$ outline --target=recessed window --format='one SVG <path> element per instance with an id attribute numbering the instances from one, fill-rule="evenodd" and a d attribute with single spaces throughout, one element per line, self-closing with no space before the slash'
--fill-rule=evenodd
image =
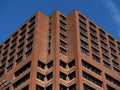
<path id="1" fill-rule="evenodd" d="M 60 78 L 64 80 L 66 80 L 67 75 L 62 72 L 60 72 Z"/>
<path id="2" fill-rule="evenodd" d="M 41 69 L 45 69 L 45 64 L 43 62 L 39 61 L 38 62 L 38 67 L 43 68 Z"/>
<path id="3" fill-rule="evenodd" d="M 75 66 L 75 60 L 73 60 L 68 63 L 69 68 L 71 68 Z"/>
<path id="4" fill-rule="evenodd" d="M 67 64 L 61 60 L 60 61 L 60 66 L 64 68 L 66 68 Z"/>
<path id="5" fill-rule="evenodd" d="M 66 50 L 61 47 L 60 48 L 60 53 L 66 56 L 67 54 L 67 50 Z"/>
<path id="6" fill-rule="evenodd" d="M 72 85 L 69 87 L 69 90 L 76 90 L 76 84 Z"/>
<path id="7" fill-rule="evenodd" d="M 47 65 L 48 69 L 49 68 L 53 67 L 53 61 L 54 60 L 50 61 Z"/>
<path id="8" fill-rule="evenodd" d="M 63 85 L 60 85 L 60 90 L 67 90 L 67 87 Z"/>
<path id="9" fill-rule="evenodd" d="M 53 72 L 52 72 L 48 74 L 47 75 L 47 80 L 49 80 L 53 78 Z"/>
<path id="10" fill-rule="evenodd" d="M 44 88 L 42 86 L 36 85 L 36 90 L 44 90 Z"/>
<path id="11" fill-rule="evenodd" d="M 73 72 L 68 75 L 70 80 L 74 79 L 76 76 L 75 71 Z"/>
<path id="12" fill-rule="evenodd" d="M 44 81 L 45 75 L 41 74 L 42 73 L 37 72 L 37 78 L 40 80 Z"/>
<path id="13" fill-rule="evenodd" d="M 46 90 L 52 90 L 52 85 L 48 86 L 47 85 Z"/>

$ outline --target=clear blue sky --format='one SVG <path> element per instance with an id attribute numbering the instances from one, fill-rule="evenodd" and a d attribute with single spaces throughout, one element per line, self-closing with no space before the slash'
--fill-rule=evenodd
<path id="1" fill-rule="evenodd" d="M 0 43 L 7 39 L 10 35 L 14 32 L 27 20 L 37 11 L 39 10 L 43 12 L 44 13 L 49 16 L 50 15 L 56 10 L 60 10 L 63 13 L 67 15 L 68 14 L 75 9 L 79 10 L 82 13 L 100 26 L 115 37 L 120 40 L 120 5 L 120 0 L 0 0 Z"/>

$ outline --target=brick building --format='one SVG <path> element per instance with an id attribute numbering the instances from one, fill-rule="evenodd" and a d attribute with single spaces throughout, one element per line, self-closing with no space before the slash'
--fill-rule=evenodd
<path id="1" fill-rule="evenodd" d="M 76 10 L 73 11 L 73 12 L 66 16 L 58 11 L 55 11 L 51 16 L 47 16 L 40 12 L 38 12 L 34 15 L 25 23 L 13 34 L 5 41 L 0 45 L 0 90 L 120 90 L 120 42 L 97 25 L 89 19 Z"/>

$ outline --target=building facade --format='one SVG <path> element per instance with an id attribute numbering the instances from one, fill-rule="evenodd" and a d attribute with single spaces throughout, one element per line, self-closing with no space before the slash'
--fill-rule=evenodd
<path id="1" fill-rule="evenodd" d="M 119 41 L 109 34 L 96 24 L 79 12 L 80 11 L 75 10 L 73 12 L 66 16 L 59 12 L 60 11 L 55 11 L 51 16 L 47 16 L 40 12 L 38 12 L 34 15 L 13 34 L 5 41 L 0 45 L 0 90 L 120 90 L 120 41 Z"/>

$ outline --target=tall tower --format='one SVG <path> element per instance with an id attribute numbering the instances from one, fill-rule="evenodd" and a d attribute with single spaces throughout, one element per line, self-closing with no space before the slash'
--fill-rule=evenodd
<path id="1" fill-rule="evenodd" d="M 0 90 L 120 90 L 120 41 L 119 41 L 109 34 L 96 24 L 92 21 L 76 10 L 75 10 L 68 15 L 67 16 L 58 11 L 56 11 L 49 17 L 40 12 L 39 11 L 28 20 L 14 33 L 5 41 L 0 45 Z"/>

